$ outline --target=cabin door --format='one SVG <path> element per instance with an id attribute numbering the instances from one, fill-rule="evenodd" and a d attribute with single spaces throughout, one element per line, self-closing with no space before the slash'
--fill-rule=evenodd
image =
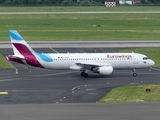
<path id="1" fill-rule="evenodd" d="M 133 64 L 138 64 L 138 56 L 134 54 L 133 55 Z"/>

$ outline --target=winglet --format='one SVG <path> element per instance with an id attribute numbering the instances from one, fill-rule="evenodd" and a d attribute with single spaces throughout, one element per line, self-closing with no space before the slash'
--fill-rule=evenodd
<path id="1" fill-rule="evenodd" d="M 19 41 L 24 40 L 20 34 L 15 30 L 9 30 L 10 37 L 15 40 Z"/>

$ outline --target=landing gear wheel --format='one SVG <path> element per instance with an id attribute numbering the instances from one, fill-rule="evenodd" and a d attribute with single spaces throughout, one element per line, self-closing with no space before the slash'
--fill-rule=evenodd
<path id="1" fill-rule="evenodd" d="M 88 78 L 89 75 L 83 71 L 81 74 L 82 77 L 87 78 Z"/>
<path id="2" fill-rule="evenodd" d="M 83 77 L 85 78 L 89 78 L 87 77 L 89 76 L 86 72 Z"/>
<path id="3" fill-rule="evenodd" d="M 84 77 L 85 72 L 83 72 L 85 71 L 81 72 L 81 76 Z"/>
<path id="4" fill-rule="evenodd" d="M 136 77 L 138 75 L 135 73 L 133 73 L 133 77 Z"/>

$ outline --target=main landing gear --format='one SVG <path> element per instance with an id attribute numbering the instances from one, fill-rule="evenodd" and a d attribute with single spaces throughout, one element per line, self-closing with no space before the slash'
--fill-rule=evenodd
<path id="1" fill-rule="evenodd" d="M 89 75 L 83 71 L 82 73 L 81 71 L 81 76 L 85 78 L 88 78 Z"/>
<path id="2" fill-rule="evenodd" d="M 133 69 L 133 77 L 136 77 L 138 75 L 134 72 L 137 70 Z"/>

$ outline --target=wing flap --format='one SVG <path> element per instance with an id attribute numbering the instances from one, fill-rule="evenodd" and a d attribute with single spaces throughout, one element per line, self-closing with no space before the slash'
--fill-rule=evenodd
<path id="1" fill-rule="evenodd" d="M 77 64 L 77 65 L 85 67 L 100 67 L 107 66 L 111 66 L 111 64 L 107 63 L 92 63 L 84 62 L 80 62 L 75 64 Z"/>
<path id="2" fill-rule="evenodd" d="M 76 68 L 80 68 L 77 70 L 84 70 L 88 69 L 91 70 L 91 69 L 105 66 L 113 66 L 111 64 L 107 63 L 97 63 L 93 62 L 95 63 L 83 62 L 78 62 L 80 63 L 75 63 L 74 67 L 75 66 L 76 66 Z"/>

